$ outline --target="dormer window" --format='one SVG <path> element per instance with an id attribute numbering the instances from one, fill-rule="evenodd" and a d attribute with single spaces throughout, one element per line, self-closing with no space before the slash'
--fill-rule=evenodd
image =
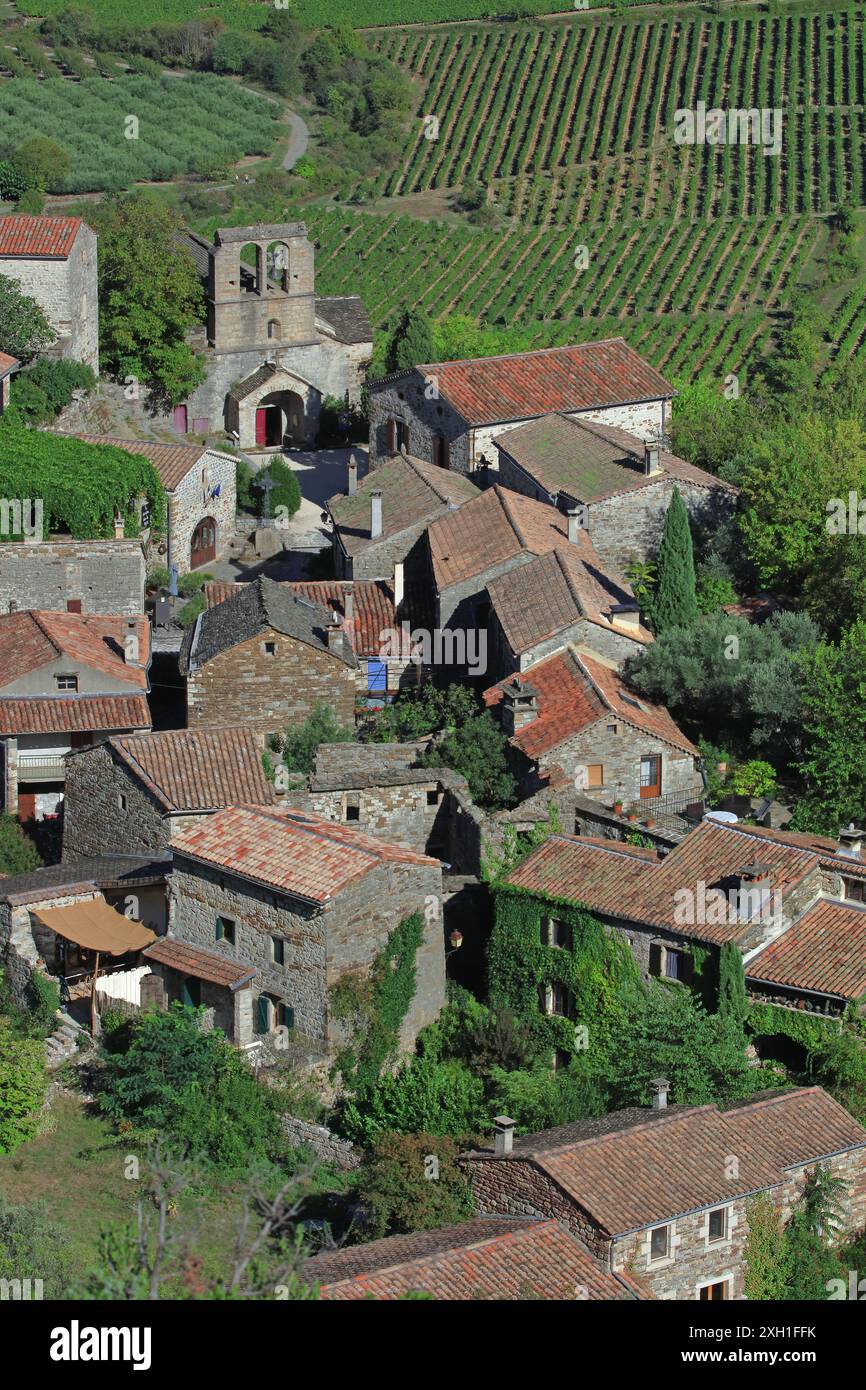
<path id="1" fill-rule="evenodd" d="M 69 673 L 55 675 L 55 683 L 57 691 L 74 692 L 78 692 L 79 688 L 79 679 L 77 674 Z"/>

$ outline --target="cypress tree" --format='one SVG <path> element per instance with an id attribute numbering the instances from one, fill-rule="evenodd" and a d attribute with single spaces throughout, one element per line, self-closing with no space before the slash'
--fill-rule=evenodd
<path id="1" fill-rule="evenodd" d="M 721 947 L 719 959 L 719 988 L 718 1011 L 721 1016 L 731 1018 L 741 1027 L 744 1023 L 747 1011 L 747 998 L 743 962 L 740 950 L 732 943 L 726 943 Z"/>
<path id="2" fill-rule="evenodd" d="M 423 310 L 406 308 L 402 313 L 389 343 L 386 363 L 388 371 L 396 371 L 432 361 L 436 355 L 430 323 Z"/>
<path id="3" fill-rule="evenodd" d="M 692 542 L 687 511 L 679 490 L 675 485 L 666 515 L 662 539 L 658 555 L 658 582 L 652 603 L 652 619 L 657 632 L 662 633 L 671 628 L 690 625 L 698 615 Z"/>

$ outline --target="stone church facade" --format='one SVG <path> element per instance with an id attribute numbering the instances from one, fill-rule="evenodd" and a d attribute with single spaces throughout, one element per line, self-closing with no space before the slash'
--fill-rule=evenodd
<path id="1" fill-rule="evenodd" d="M 315 295 L 314 249 L 303 223 L 250 226 L 217 230 L 213 245 L 188 232 L 183 239 L 202 277 L 207 303 L 206 347 L 207 379 L 175 413 L 174 424 L 179 433 L 205 434 L 226 429 L 246 451 L 313 446 L 325 396 L 358 403 L 372 349 L 372 331 L 361 300 L 354 296 L 322 298 Z"/>

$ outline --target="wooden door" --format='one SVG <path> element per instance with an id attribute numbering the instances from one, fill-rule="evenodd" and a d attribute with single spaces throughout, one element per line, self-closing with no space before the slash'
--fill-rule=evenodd
<path id="1" fill-rule="evenodd" d="M 186 405 L 180 405 L 174 408 L 172 422 L 174 431 L 181 434 L 186 434 L 188 427 L 187 409 Z"/>
<path id="2" fill-rule="evenodd" d="M 255 420 L 255 440 L 257 446 L 266 446 L 267 430 L 267 412 L 266 408 L 260 407 L 256 409 Z"/>
<path id="3" fill-rule="evenodd" d="M 641 758 L 640 767 L 640 799 L 653 798 L 661 796 L 662 766 L 661 755 L 648 755 Z"/>
<path id="4" fill-rule="evenodd" d="M 216 524 L 214 520 L 208 517 L 199 522 L 193 534 L 191 543 L 190 566 L 193 570 L 214 561 L 216 557 Z"/>

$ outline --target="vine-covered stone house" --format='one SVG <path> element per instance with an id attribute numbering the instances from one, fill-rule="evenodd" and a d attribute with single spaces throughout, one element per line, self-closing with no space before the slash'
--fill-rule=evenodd
<path id="1" fill-rule="evenodd" d="M 697 990 L 711 1009 L 715 1008 L 719 950 L 728 943 L 741 952 L 759 1054 L 774 1055 L 771 1033 L 798 1035 L 792 1020 L 806 1013 L 832 1023 L 850 1006 L 861 1011 L 866 995 L 863 949 L 866 920 L 866 865 L 860 831 L 843 832 L 839 842 L 823 837 L 705 821 L 668 852 L 612 841 L 553 834 L 509 875 L 497 897 L 496 920 L 490 946 L 492 974 L 499 970 L 503 950 L 514 974 L 514 951 L 527 979 L 539 982 L 538 1008 L 555 1019 L 577 1022 L 573 987 L 556 987 L 564 980 L 563 960 L 581 966 L 575 952 L 585 917 L 628 946 L 645 981 L 654 976 Z M 518 989 L 519 996 L 504 1000 L 525 1013 L 528 999 Z"/>
<path id="2" fill-rule="evenodd" d="M 557 1220 L 568 1228 L 614 1276 L 630 1275 L 660 1299 L 712 1301 L 745 1298 L 743 1246 L 748 1230 L 748 1200 L 766 1192 L 784 1221 L 802 1194 L 810 1172 L 821 1165 L 843 1182 L 838 1238 L 860 1232 L 866 1220 L 866 1132 L 844 1108 L 818 1087 L 763 1093 L 724 1111 L 712 1105 L 690 1107 L 667 1104 L 667 1083 L 659 1079 L 652 1106 L 637 1107 L 514 1139 L 512 1120 L 500 1119 L 493 1148 L 473 1151 L 464 1161 L 477 1211 L 491 1215 L 528 1215 Z"/>
<path id="3" fill-rule="evenodd" d="M 205 1025 L 221 1027 L 232 1041 L 244 1047 L 260 1039 L 278 1047 L 287 1030 L 296 1030 L 315 1052 L 333 1057 L 343 1039 L 331 991 L 347 978 L 364 979 L 389 943 L 412 956 L 416 982 L 399 1030 L 401 1046 L 411 1047 L 419 1029 L 436 1018 L 444 1002 L 444 959 L 441 866 L 438 861 L 296 808 L 237 806 L 220 811 L 175 836 L 171 845 L 174 866 L 170 885 L 168 933 L 145 953 L 159 982 L 153 985 L 156 1002 L 180 1000 L 205 1007 Z"/>

